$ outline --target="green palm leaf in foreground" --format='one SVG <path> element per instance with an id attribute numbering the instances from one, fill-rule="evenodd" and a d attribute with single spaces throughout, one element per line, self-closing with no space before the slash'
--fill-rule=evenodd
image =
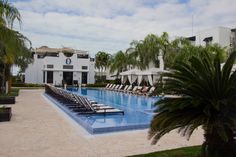
<path id="1" fill-rule="evenodd" d="M 201 126 L 204 130 L 205 141 L 202 147 L 202 156 L 213 157 L 232 157 L 236 156 L 236 143 L 235 139 L 236 127 L 236 71 L 231 71 L 236 57 L 236 52 L 232 53 L 227 60 L 222 69 L 220 63 L 220 56 L 216 55 L 213 59 L 206 51 L 201 51 L 199 57 L 193 57 L 187 62 L 180 62 L 175 65 L 170 73 L 164 74 L 168 79 L 165 81 L 164 90 L 167 93 L 174 93 L 182 96 L 179 98 L 165 98 L 157 102 L 158 109 L 155 112 L 157 113 L 152 120 L 149 132 L 149 138 L 152 139 L 152 144 L 156 144 L 162 136 L 174 129 L 179 129 L 179 132 L 189 138 L 195 129 Z"/>

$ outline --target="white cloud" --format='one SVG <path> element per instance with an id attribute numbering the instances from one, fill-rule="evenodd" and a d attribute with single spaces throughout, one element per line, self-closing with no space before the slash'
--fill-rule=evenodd
<path id="1" fill-rule="evenodd" d="M 33 43 L 33 46 L 37 47 L 42 45 L 46 45 L 55 47 L 66 46 L 70 46 L 75 48 L 88 50 L 93 54 L 101 50 L 107 51 L 113 53 L 128 48 L 129 44 L 132 40 L 137 40 L 142 39 L 149 33 L 160 34 L 164 31 L 168 32 L 170 36 L 191 35 L 192 15 L 194 16 L 194 29 L 195 31 L 211 27 L 221 26 L 232 27 L 236 27 L 236 4 L 235 0 L 218 0 L 212 1 L 208 0 L 191 0 L 186 3 L 181 3 L 176 0 L 169 1 L 163 0 L 121 0 L 117 1 L 113 0 L 28 0 L 26 1 L 17 1 L 13 3 L 20 11 L 22 15 L 23 25 L 22 32 L 29 37 Z"/>

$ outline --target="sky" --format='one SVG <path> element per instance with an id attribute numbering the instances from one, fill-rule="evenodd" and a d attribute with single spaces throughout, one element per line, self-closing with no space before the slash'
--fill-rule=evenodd
<path id="1" fill-rule="evenodd" d="M 171 37 L 182 36 L 190 36 L 198 31 L 215 27 L 220 26 L 236 28 L 236 0 L 149 0 L 10 0 L 8 1 L 18 8 L 22 17 L 22 25 L 20 29 L 16 24 L 14 29 L 17 29 L 31 40 L 33 48 L 45 45 L 52 47 L 70 47 L 81 50 L 87 50 L 92 57 L 99 51 L 105 51 L 113 54 L 120 50 L 126 50 L 133 40 L 141 40 L 147 35 L 151 33 L 159 35 L 166 31 Z"/>

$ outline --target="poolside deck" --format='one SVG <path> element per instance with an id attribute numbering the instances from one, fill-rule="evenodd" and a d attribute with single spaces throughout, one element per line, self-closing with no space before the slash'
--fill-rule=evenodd
<path id="1" fill-rule="evenodd" d="M 0 122 L 0 156 L 15 157 L 75 157 L 82 156 L 97 157 L 99 156 L 104 157 L 123 156 L 144 153 L 161 150 L 201 144 L 203 140 L 202 131 L 201 129 L 197 130 L 189 141 L 182 137 L 175 131 L 171 132 L 160 140 L 157 145 L 151 146 L 149 140 L 147 140 L 147 130 L 131 131 L 122 132 L 99 135 L 90 135 L 81 127 L 42 96 L 43 90 L 21 90 L 19 96 L 16 100 L 16 104 L 12 105 L 13 111 L 13 116 L 10 122 Z"/>

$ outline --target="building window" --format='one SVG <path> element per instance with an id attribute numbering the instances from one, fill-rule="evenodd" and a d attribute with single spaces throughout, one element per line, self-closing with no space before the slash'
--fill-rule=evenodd
<path id="1" fill-rule="evenodd" d="M 202 41 L 205 41 L 206 45 L 207 46 L 211 45 L 213 40 L 213 37 L 207 37 Z"/>
<path id="2" fill-rule="evenodd" d="M 59 53 L 55 52 L 56 53 L 52 52 L 45 52 L 47 53 L 39 54 L 38 53 L 37 58 L 41 59 L 47 56 L 52 57 L 59 57 Z"/>
<path id="3" fill-rule="evenodd" d="M 87 80 L 88 74 L 87 72 L 82 72 L 82 84 L 87 84 Z"/>
<path id="4" fill-rule="evenodd" d="M 82 66 L 82 70 L 87 70 L 88 68 L 88 66 Z"/>
<path id="5" fill-rule="evenodd" d="M 73 65 L 63 65 L 63 69 L 73 69 Z"/>
<path id="6" fill-rule="evenodd" d="M 79 58 L 88 59 L 89 57 L 89 55 L 87 54 L 77 54 L 77 58 Z"/>
<path id="7" fill-rule="evenodd" d="M 39 54 L 38 53 L 37 58 L 41 59 L 44 58 L 44 54 Z"/>
<path id="8" fill-rule="evenodd" d="M 93 62 L 96 60 L 94 58 L 90 58 L 90 61 Z"/>
<path id="9" fill-rule="evenodd" d="M 51 53 L 47 52 L 45 55 L 45 56 L 54 57 L 59 57 L 59 53 Z"/>
<path id="10" fill-rule="evenodd" d="M 63 53 L 65 57 L 72 57 L 73 55 L 73 53 L 64 51 Z"/>
<path id="11" fill-rule="evenodd" d="M 54 65 L 48 64 L 47 67 L 49 69 L 53 69 L 54 67 Z"/>

